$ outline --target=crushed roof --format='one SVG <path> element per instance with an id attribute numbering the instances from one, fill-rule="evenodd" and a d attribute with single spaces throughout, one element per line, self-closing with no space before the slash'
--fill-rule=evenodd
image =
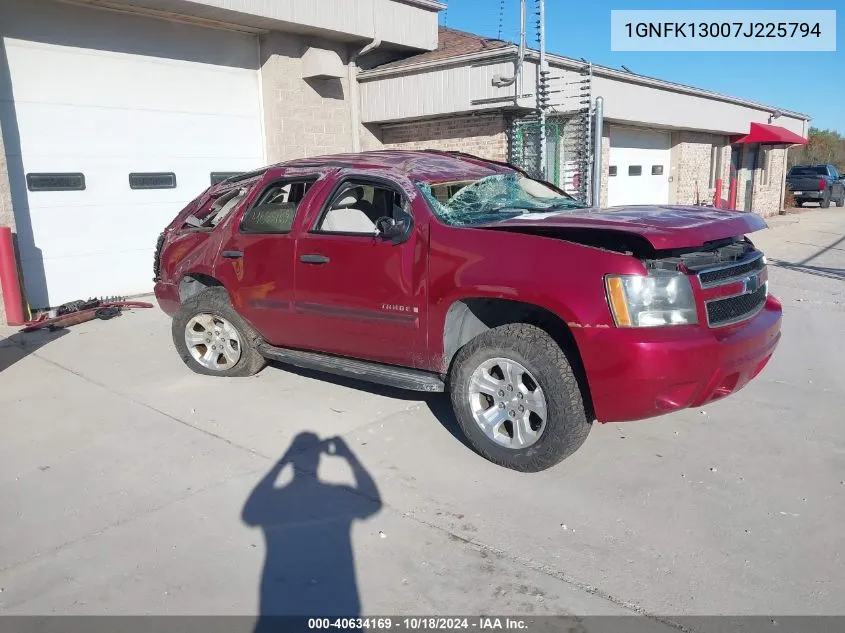
<path id="1" fill-rule="evenodd" d="M 351 154 L 339 154 L 297 159 L 280 163 L 272 167 L 279 168 L 309 168 L 320 170 L 335 168 L 352 168 L 366 171 L 375 170 L 389 170 L 401 173 L 410 178 L 431 182 L 443 182 L 456 178 L 482 178 L 490 175 L 512 171 L 513 168 L 501 163 L 458 152 L 447 152 L 435 150 L 377 150 Z"/>

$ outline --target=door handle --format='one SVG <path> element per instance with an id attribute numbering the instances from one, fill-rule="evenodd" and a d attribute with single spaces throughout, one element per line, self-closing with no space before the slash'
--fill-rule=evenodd
<path id="1" fill-rule="evenodd" d="M 300 256 L 300 261 L 304 263 L 315 264 L 324 264 L 329 262 L 330 260 L 328 257 L 320 254 L 307 254 Z"/>
<path id="2" fill-rule="evenodd" d="M 238 259 L 243 257 L 243 252 L 234 250 L 226 250 L 221 253 L 222 258 Z"/>

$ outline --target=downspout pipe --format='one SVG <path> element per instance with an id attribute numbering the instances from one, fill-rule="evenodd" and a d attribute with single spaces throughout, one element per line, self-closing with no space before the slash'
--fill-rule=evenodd
<path id="1" fill-rule="evenodd" d="M 351 54 L 348 65 L 348 78 L 350 98 L 350 117 L 352 148 L 352 152 L 356 153 L 361 151 L 360 132 L 360 102 L 358 80 L 358 69 L 357 60 L 380 46 L 382 42 L 380 38 L 376 38 L 356 53 Z"/>
<path id="2" fill-rule="evenodd" d="M 602 158 L 603 124 L 603 109 L 604 101 L 603 97 L 599 96 L 595 100 L 593 150 L 593 166 L 592 173 L 590 202 L 591 206 L 597 208 L 601 207 L 601 188 L 603 175 Z"/>
<path id="3" fill-rule="evenodd" d="M 526 0 L 521 0 L 520 5 L 520 36 L 518 57 L 517 72 L 518 79 L 516 99 L 518 106 L 518 101 L 524 93 L 523 75 L 522 71 L 525 57 L 526 43 Z"/>

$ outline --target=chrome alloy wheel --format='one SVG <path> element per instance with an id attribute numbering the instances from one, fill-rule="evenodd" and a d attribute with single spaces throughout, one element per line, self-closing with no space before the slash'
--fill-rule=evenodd
<path id="1" fill-rule="evenodd" d="M 224 371 L 235 366 L 241 358 L 242 348 L 239 334 L 232 324 L 219 316 L 202 313 L 190 318 L 185 329 L 185 340 L 187 348 L 194 359 L 205 368 L 215 371 Z"/>
<path id="2" fill-rule="evenodd" d="M 546 426 L 547 414 L 547 405 L 544 393 L 538 382 L 528 370 L 518 362 L 504 358 L 494 358 L 484 362 L 473 372 L 469 384 L 469 394 L 470 405 L 475 421 L 486 436 L 500 446 L 514 450 L 527 448 L 539 440 Z"/>

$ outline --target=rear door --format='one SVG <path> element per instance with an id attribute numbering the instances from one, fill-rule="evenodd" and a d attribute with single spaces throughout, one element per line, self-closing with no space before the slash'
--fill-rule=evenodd
<path id="1" fill-rule="evenodd" d="M 410 202 L 397 182 L 364 174 L 346 172 L 337 175 L 331 185 L 331 192 L 325 199 L 306 232 L 299 234 L 296 247 L 295 270 L 296 283 L 297 341 L 303 347 L 340 355 L 411 367 L 416 366 L 423 341 L 425 310 L 424 274 L 426 261 L 425 239 L 421 238 L 420 227 L 413 225 Z M 376 224 L 381 217 L 412 224 L 407 236 L 398 244 L 377 235 Z"/>
<path id="2" fill-rule="evenodd" d="M 237 225 L 228 229 L 229 237 L 222 243 L 214 273 L 230 291 L 232 301 L 237 311 L 253 325 L 267 342 L 277 346 L 295 346 L 297 342 L 294 330 L 294 275 L 295 239 L 292 231 L 295 220 L 307 213 L 313 203 L 319 200 L 322 182 L 315 176 L 282 177 L 263 182 L 247 204 L 245 211 L 231 220 Z"/>

